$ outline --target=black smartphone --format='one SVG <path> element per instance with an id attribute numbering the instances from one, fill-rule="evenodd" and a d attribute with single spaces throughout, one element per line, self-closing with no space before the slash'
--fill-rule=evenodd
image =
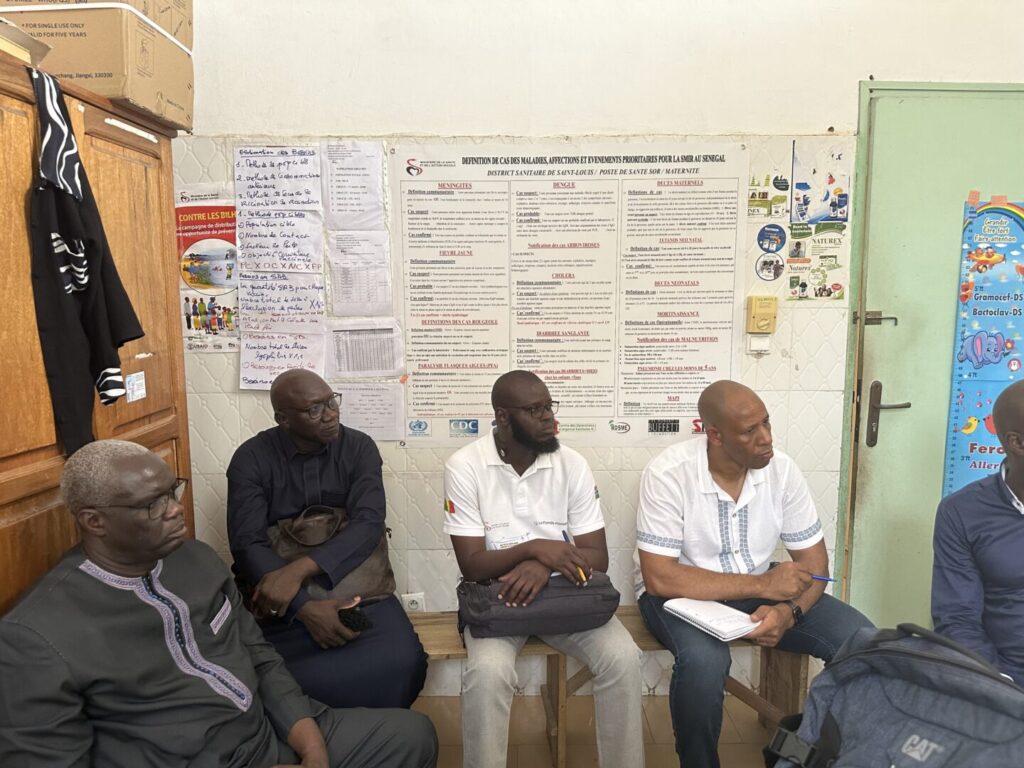
<path id="1" fill-rule="evenodd" d="M 353 631 L 362 632 L 372 628 L 372 622 L 366 614 L 357 606 L 352 608 L 342 609 L 338 611 L 339 620 L 344 626 Z"/>

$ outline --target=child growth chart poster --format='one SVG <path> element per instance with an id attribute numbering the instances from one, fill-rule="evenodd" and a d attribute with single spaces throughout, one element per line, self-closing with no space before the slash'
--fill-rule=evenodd
<path id="1" fill-rule="evenodd" d="M 952 367 L 952 377 L 943 486 L 943 496 L 998 470 L 1003 457 L 993 418 L 993 404 L 1003 389 L 1021 377 L 1021 331 L 1024 316 L 1024 203 L 1012 203 L 998 197 L 982 204 L 973 192 L 965 206 L 962 232 L 960 273 Z"/>

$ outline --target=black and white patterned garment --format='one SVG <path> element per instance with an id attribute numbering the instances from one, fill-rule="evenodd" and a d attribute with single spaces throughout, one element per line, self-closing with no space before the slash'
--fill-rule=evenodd
<path id="1" fill-rule="evenodd" d="M 81 165 L 77 142 L 68 118 L 59 85 L 54 78 L 37 70 L 31 70 L 32 81 L 38 105 L 42 105 L 41 116 L 45 109 L 46 121 L 40 125 L 41 139 L 39 170 L 42 178 L 81 201 L 83 197 L 80 177 Z"/>
<path id="2" fill-rule="evenodd" d="M 44 105 L 48 119 L 40 124 L 41 137 L 39 163 L 39 172 L 42 179 L 57 187 L 81 202 L 83 197 L 80 177 L 81 165 L 77 143 L 70 124 L 63 111 L 59 85 L 52 77 L 33 69 L 32 76 L 37 103 Z M 54 256 L 64 279 L 65 292 L 84 290 L 88 282 L 88 270 L 83 243 L 79 238 L 66 242 L 59 232 L 51 232 L 51 240 Z"/>
<path id="3" fill-rule="evenodd" d="M 108 406 L 126 393 L 117 348 L 144 334 L 115 268 L 96 203 L 79 155 L 78 147 L 59 83 L 48 74 L 29 68 L 36 100 L 40 132 L 39 178 L 32 191 L 30 208 L 32 244 L 32 280 L 37 323 L 56 424 L 67 456 L 93 439 L 92 428 L 93 390 L 97 390 L 101 403 Z"/>

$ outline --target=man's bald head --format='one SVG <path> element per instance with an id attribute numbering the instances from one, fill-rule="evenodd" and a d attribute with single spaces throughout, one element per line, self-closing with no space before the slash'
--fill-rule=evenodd
<path id="1" fill-rule="evenodd" d="M 304 369 L 290 369 L 278 375 L 274 380 L 270 389 L 271 404 L 275 411 L 279 411 L 290 405 L 291 398 L 294 393 L 310 386 L 327 386 L 323 379 L 314 372 Z"/>
<path id="2" fill-rule="evenodd" d="M 699 397 L 697 405 L 699 415 L 705 428 L 709 426 L 719 426 L 723 420 L 735 411 L 738 405 L 760 400 L 753 390 L 737 382 L 729 380 L 719 380 L 706 387 Z"/>
<path id="3" fill-rule="evenodd" d="M 321 446 L 336 439 L 340 433 L 340 396 L 333 392 L 329 384 L 318 375 L 306 369 L 291 369 L 280 374 L 273 382 L 270 394 L 276 422 L 290 437 L 300 452 L 307 453 L 319 450 Z"/>
<path id="4" fill-rule="evenodd" d="M 758 469 L 767 466 L 773 455 L 771 428 L 769 415 L 762 401 L 751 389 L 734 381 L 720 380 L 708 386 L 701 394 L 698 400 L 698 410 L 707 437 L 709 466 L 712 471 Z"/>
<path id="5" fill-rule="evenodd" d="M 1018 436 L 1017 443 L 1024 441 L 1024 381 L 1018 381 L 1006 388 L 997 398 L 993 408 L 993 417 L 999 441 L 1008 454 L 1011 450 L 1009 433 L 1014 433 Z"/>
<path id="6" fill-rule="evenodd" d="M 491 399 L 492 407 L 496 409 L 500 407 L 519 404 L 520 393 L 532 385 L 539 383 L 543 384 L 542 380 L 531 372 L 523 370 L 515 370 L 504 374 L 496 380 L 492 388 Z"/>

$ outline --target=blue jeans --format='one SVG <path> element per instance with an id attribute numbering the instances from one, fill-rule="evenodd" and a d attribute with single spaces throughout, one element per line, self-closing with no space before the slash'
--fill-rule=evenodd
<path id="1" fill-rule="evenodd" d="M 670 687 L 669 700 L 675 738 L 676 750 L 683 768 L 719 768 L 717 748 L 723 717 L 724 687 L 731 663 L 728 644 L 663 611 L 662 606 L 667 600 L 644 593 L 637 602 L 646 626 L 675 657 Z M 858 629 L 873 626 L 858 610 L 828 595 L 823 595 L 805 615 L 802 621 L 784 634 L 777 646 L 781 650 L 812 655 L 827 662 L 831 660 L 842 643 Z M 752 613 L 760 606 L 774 601 L 752 598 L 722 602 L 746 613 Z"/>

